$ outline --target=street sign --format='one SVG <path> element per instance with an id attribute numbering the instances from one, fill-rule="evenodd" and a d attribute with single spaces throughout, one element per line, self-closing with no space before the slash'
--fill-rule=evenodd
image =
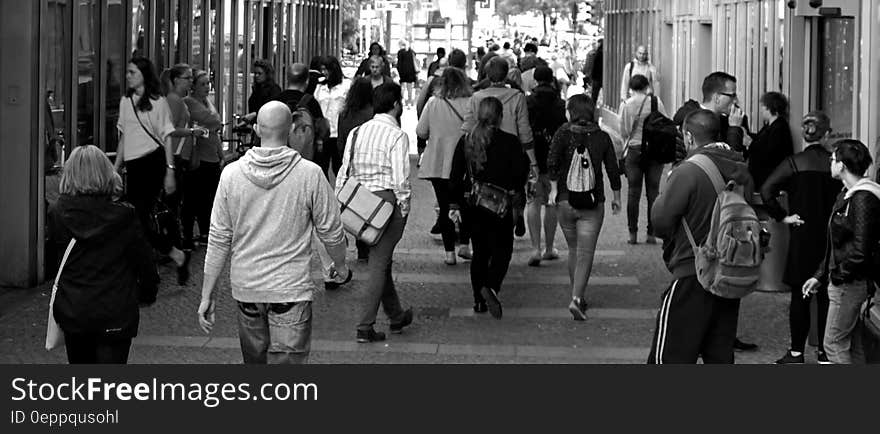
<path id="1" fill-rule="evenodd" d="M 385 11 L 404 10 L 408 10 L 410 2 L 408 1 L 379 0 L 375 1 L 375 10 Z"/>

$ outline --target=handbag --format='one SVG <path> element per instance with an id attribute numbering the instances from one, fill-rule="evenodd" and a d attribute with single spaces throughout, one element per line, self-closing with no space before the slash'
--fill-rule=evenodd
<path id="1" fill-rule="evenodd" d="M 466 200 L 471 206 L 482 209 L 491 213 L 500 218 L 506 217 L 511 205 L 511 197 L 515 191 L 509 191 L 492 183 L 475 180 L 470 161 L 466 161 L 465 165 L 471 184 L 471 188 L 470 193 L 466 196 Z"/>
<path id="2" fill-rule="evenodd" d="M 161 235 L 165 237 L 171 237 L 172 231 L 176 231 L 179 226 L 177 223 L 176 216 L 166 204 L 164 193 L 158 199 L 154 201 L 152 209 L 150 211 L 148 225 L 149 223 L 149 229 L 152 233 Z"/>
<path id="3" fill-rule="evenodd" d="M 49 305 L 46 336 L 45 347 L 47 350 L 51 350 L 64 344 L 64 335 L 54 317 L 54 303 L 61 275 L 69 256 L 76 242 L 76 238 L 72 238 L 68 245 L 58 270 L 56 276 L 52 289 Z"/>
<path id="4" fill-rule="evenodd" d="M 338 193 L 337 198 L 341 205 L 340 216 L 345 230 L 353 235 L 359 240 L 370 246 L 375 245 L 381 238 L 390 221 L 394 211 L 393 205 L 367 189 L 359 182 L 351 176 L 352 168 L 359 129 L 357 127 L 352 133 L 349 167 L 346 172 L 347 179 Z"/>

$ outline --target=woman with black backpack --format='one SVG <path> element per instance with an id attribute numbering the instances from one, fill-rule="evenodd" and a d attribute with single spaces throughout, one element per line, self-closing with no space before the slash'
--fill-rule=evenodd
<path id="1" fill-rule="evenodd" d="M 458 219 L 455 203 L 467 207 L 471 230 L 473 254 L 470 272 L 475 304 L 474 311 L 478 313 L 489 311 L 494 318 L 502 318 L 502 308 L 498 295 L 512 256 L 514 223 L 512 212 L 512 193 L 523 188 L 528 178 L 529 161 L 517 137 L 500 129 L 503 112 L 502 102 L 494 97 L 487 97 L 480 101 L 476 114 L 477 122 L 470 132 L 460 139 L 454 154 L 450 176 L 451 219 Z"/>
<path id="2" fill-rule="evenodd" d="M 616 156 L 611 139 L 595 122 L 595 105 L 587 95 L 579 94 L 569 99 L 567 106 L 569 122 L 560 127 L 553 137 L 548 158 L 548 169 L 551 186 L 548 204 L 558 204 L 559 223 L 569 247 L 568 271 L 572 287 L 572 298 L 569 309 L 575 320 L 585 321 L 587 307 L 584 296 L 591 272 L 598 238 L 604 218 L 604 187 L 601 169 L 603 163 L 613 192 L 612 211 L 616 216 L 621 210 L 621 184 Z"/>

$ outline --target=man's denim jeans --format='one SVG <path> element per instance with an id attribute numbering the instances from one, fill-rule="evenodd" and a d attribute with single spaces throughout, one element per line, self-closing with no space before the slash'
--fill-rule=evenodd
<path id="1" fill-rule="evenodd" d="M 865 355 L 863 350 L 861 336 L 862 332 L 859 317 L 861 307 L 867 298 L 867 284 L 864 280 L 840 285 L 830 284 L 828 288 L 829 306 L 824 341 L 824 348 L 829 361 L 836 364 L 865 364 Z"/>
<path id="2" fill-rule="evenodd" d="M 289 303 L 248 303 L 238 302 L 238 320 L 240 341 L 244 364 L 304 364 L 308 362 L 310 350 L 312 323 L 312 301 L 302 301 Z"/>

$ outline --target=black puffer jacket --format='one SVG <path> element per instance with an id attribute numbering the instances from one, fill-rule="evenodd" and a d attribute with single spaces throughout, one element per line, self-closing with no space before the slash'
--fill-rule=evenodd
<path id="1" fill-rule="evenodd" d="M 99 333 L 123 337 L 136 337 L 139 320 L 138 304 L 155 302 L 159 278 L 152 257 L 152 251 L 146 240 L 133 207 L 128 204 L 113 202 L 107 197 L 62 195 L 49 214 L 50 237 L 61 252 L 65 251 L 72 236 L 77 240 L 62 271 L 54 306 L 54 317 L 65 333 Z"/>
<path id="2" fill-rule="evenodd" d="M 880 186 L 870 180 L 864 179 L 851 188 L 856 191 L 850 195 L 846 190 L 840 192 L 835 203 L 828 227 L 829 246 L 826 250 L 825 257 L 814 277 L 825 283 L 829 282 L 838 285 L 879 278 L 878 261 L 880 239 Z M 861 190 L 859 186 L 868 188 Z"/>

